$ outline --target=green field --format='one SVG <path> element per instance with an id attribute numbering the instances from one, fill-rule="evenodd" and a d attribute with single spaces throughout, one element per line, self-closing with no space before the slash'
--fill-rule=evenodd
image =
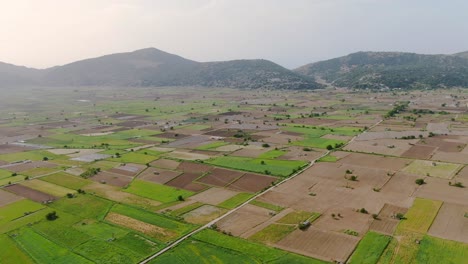
<path id="1" fill-rule="evenodd" d="M 7 205 L 0 208 L 0 225 L 2 225 L 20 218 L 37 211 L 46 208 L 43 205 L 26 199 L 23 199 Z"/>
<path id="2" fill-rule="evenodd" d="M 14 176 L 6 178 L 0 180 L 0 186 L 5 185 L 12 183 L 23 181 L 25 178 L 25 176 L 21 175 L 16 175 L 18 176 Z"/>
<path id="3" fill-rule="evenodd" d="M 7 235 L 0 235 L 0 249 L 1 263 L 6 264 L 15 264 L 19 263 L 24 264 L 30 264 L 34 263 L 32 259 L 18 247 L 18 245 Z"/>
<path id="4" fill-rule="evenodd" d="M 278 224 L 272 224 L 251 236 L 249 239 L 250 240 L 257 242 L 269 244 L 275 243 L 279 241 L 287 235 L 296 229 L 296 226 L 292 225 Z"/>
<path id="5" fill-rule="evenodd" d="M 40 180 L 44 181 L 58 185 L 71 189 L 75 190 L 80 189 L 89 184 L 93 182 L 79 177 L 77 177 L 64 172 L 60 172 L 54 174 L 43 177 L 40 178 Z"/>
<path id="6" fill-rule="evenodd" d="M 416 198 L 412 206 L 405 215 L 406 219 L 401 221 L 397 227 L 396 234 L 400 234 L 408 231 L 422 233 L 426 233 L 428 229 L 429 229 L 439 210 L 442 205 L 442 202 L 420 198 Z"/>
<path id="7" fill-rule="evenodd" d="M 308 220 L 311 222 L 315 221 L 320 215 L 319 213 L 312 213 L 304 211 L 296 211 L 288 214 L 279 220 L 278 219 L 277 223 L 288 224 L 298 224 L 303 221 Z"/>
<path id="8" fill-rule="evenodd" d="M 43 264 L 56 263 L 93 263 L 85 258 L 72 252 L 68 249 L 54 243 L 35 232 L 30 228 L 24 228 L 19 230 L 14 231 L 15 236 L 13 238 L 21 247 L 35 262 Z"/>
<path id="9" fill-rule="evenodd" d="M 125 191 L 131 193 L 144 197 L 165 203 L 177 201 L 180 194 L 184 198 L 190 197 L 189 196 L 193 195 L 193 192 L 188 191 L 175 188 L 159 184 L 144 181 L 140 180 L 134 180 L 131 184 Z"/>
<path id="10" fill-rule="evenodd" d="M 239 193 L 234 196 L 226 200 L 218 205 L 218 206 L 229 209 L 232 209 L 238 206 L 243 203 L 249 199 L 253 196 L 253 194 L 247 193 Z"/>
<path id="11" fill-rule="evenodd" d="M 330 154 L 328 155 L 327 155 L 323 157 L 318 160 L 320 162 L 335 162 L 339 159 L 338 158 Z"/>
<path id="12" fill-rule="evenodd" d="M 276 176 L 285 177 L 289 176 L 307 164 L 308 163 L 303 161 L 287 160 L 279 160 L 257 159 L 248 158 L 244 157 L 230 156 L 221 156 L 205 161 L 207 163 L 222 167 L 230 168 L 240 170 L 273 175 Z"/>
<path id="13" fill-rule="evenodd" d="M 169 218 L 165 216 L 146 211 L 128 206 L 122 205 L 115 205 L 110 211 L 124 215 L 141 221 L 147 223 L 161 227 L 165 229 L 173 231 L 179 234 L 179 235 L 184 234 L 193 229 L 193 226 L 188 224 L 182 223 L 178 221 Z"/>
<path id="14" fill-rule="evenodd" d="M 359 243 L 357 247 L 351 257 L 348 263 L 363 264 L 373 264 L 377 263 L 381 256 L 391 239 L 391 237 L 374 232 L 370 231 L 365 235 Z"/>
<path id="15" fill-rule="evenodd" d="M 230 143 L 222 141 L 215 141 L 197 147 L 196 149 L 201 150 L 209 150 L 213 149 L 226 145 L 230 144 Z"/>
<path id="16" fill-rule="evenodd" d="M 94 263 L 104 263 L 108 264 L 119 263 L 137 263 L 143 256 L 126 248 L 120 247 L 113 243 L 106 241 L 94 239 L 87 242 L 78 246 L 74 250 L 81 255 L 85 256 L 90 259 L 92 259 Z"/>
<path id="17" fill-rule="evenodd" d="M 62 198 L 50 204 L 49 206 L 68 213 L 85 218 L 94 219 L 103 219 L 112 205 L 111 201 L 99 198 L 99 197 L 88 194 L 84 195 L 80 194 L 73 198 Z"/>
<path id="18" fill-rule="evenodd" d="M 42 161 L 44 157 L 46 157 L 50 159 L 59 158 L 61 157 L 63 160 L 63 156 L 56 155 L 44 150 L 35 150 L 33 151 L 21 152 L 5 154 L 1 154 L 0 156 L 0 160 L 2 160 L 8 162 L 12 162 L 28 160 L 35 161 Z"/>
<path id="19" fill-rule="evenodd" d="M 77 191 L 70 189 L 66 188 L 55 184 L 40 180 L 36 179 L 25 181 L 24 181 L 20 183 L 22 185 L 42 192 L 47 193 L 56 197 L 63 197 L 67 195 L 69 193 L 74 193 Z"/>
<path id="20" fill-rule="evenodd" d="M 454 177 L 456 173 L 463 165 L 449 163 L 420 160 L 414 160 L 411 164 L 404 168 L 402 171 L 423 176 L 428 176 L 441 178 L 446 179 L 450 179 Z"/>
<path id="21" fill-rule="evenodd" d="M 50 168 L 44 167 L 42 168 L 35 168 L 21 172 L 22 175 L 25 175 L 31 177 L 35 177 L 44 175 L 49 174 L 60 171 L 63 169 L 61 168 Z"/>
<path id="22" fill-rule="evenodd" d="M 292 142 L 291 144 L 297 146 L 309 147 L 320 148 L 324 149 L 328 147 L 327 146 L 331 145 L 333 147 L 337 144 L 342 144 L 346 143 L 345 141 L 341 140 L 324 138 L 308 137 L 303 140 L 297 141 Z"/>
<path id="23" fill-rule="evenodd" d="M 419 263 L 435 264 L 444 263 L 466 263 L 468 259 L 468 244 L 454 241 L 446 240 L 426 235 L 423 239 L 420 246 L 416 256 L 416 262 Z"/>
<path id="24" fill-rule="evenodd" d="M 256 158 L 260 159 L 275 159 L 287 153 L 287 151 L 281 150 L 277 150 L 273 149 L 273 150 L 268 151 L 264 153 L 263 153 Z"/>
<path id="25" fill-rule="evenodd" d="M 6 178 L 11 177 L 12 173 L 12 172 L 2 169 L 0 169 L 0 180 Z"/>
<path id="26" fill-rule="evenodd" d="M 250 202 L 250 204 L 271 210 L 277 212 L 277 213 L 283 210 L 285 208 L 280 206 L 268 203 L 263 202 L 258 200 L 254 200 Z"/>

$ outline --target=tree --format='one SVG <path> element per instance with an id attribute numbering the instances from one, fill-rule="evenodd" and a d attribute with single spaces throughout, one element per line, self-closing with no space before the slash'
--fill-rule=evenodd
<path id="1" fill-rule="evenodd" d="M 178 196 L 178 201 L 185 201 L 184 197 L 181 195 Z"/>
<path id="2" fill-rule="evenodd" d="M 328 150 L 332 150 L 333 148 L 333 146 L 331 145 L 327 145 L 326 148 Z"/>
<path id="3" fill-rule="evenodd" d="M 46 215 L 46 219 L 50 221 L 56 220 L 58 217 L 57 213 L 55 212 L 57 211 L 52 211 L 54 212 L 51 212 Z"/>
<path id="4" fill-rule="evenodd" d="M 268 143 L 264 143 L 263 142 L 262 147 L 267 148 L 271 147 L 270 146 Z"/>

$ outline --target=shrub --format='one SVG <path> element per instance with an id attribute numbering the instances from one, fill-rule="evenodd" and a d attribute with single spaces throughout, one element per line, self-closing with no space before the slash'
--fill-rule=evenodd
<path id="1" fill-rule="evenodd" d="M 46 215 L 46 219 L 50 221 L 56 220 L 58 217 L 57 213 L 55 212 L 57 211 L 52 211 L 54 212 L 51 212 Z"/>
<path id="2" fill-rule="evenodd" d="M 424 179 L 418 178 L 420 179 L 416 179 L 415 182 L 416 184 L 421 185 L 425 184 L 425 183 Z"/>

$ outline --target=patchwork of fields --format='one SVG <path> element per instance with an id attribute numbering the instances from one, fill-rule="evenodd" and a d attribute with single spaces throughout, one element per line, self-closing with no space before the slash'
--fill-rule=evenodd
<path id="1" fill-rule="evenodd" d="M 419 92 L 355 92 L 327 89 L 314 92 L 288 92 L 286 96 L 265 91 L 220 89 L 208 90 L 192 88 L 188 99 L 186 90 L 142 88 L 136 91 L 100 89 L 89 91 L 58 91 L 50 88 L 49 94 L 54 100 L 38 97 L 48 107 L 16 109 L 14 117 L 11 112 L 2 112 L 0 129 L 0 263 L 318 263 L 464 263 L 468 256 L 468 140 L 466 108 L 442 107 L 432 99 L 466 102 L 466 90 Z M 396 105 L 408 101 L 408 105 L 392 116 L 385 115 Z"/>

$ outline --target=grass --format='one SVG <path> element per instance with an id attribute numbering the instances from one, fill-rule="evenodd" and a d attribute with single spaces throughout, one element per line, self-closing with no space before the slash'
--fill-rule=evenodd
<path id="1" fill-rule="evenodd" d="M 130 231 L 126 229 L 122 228 L 103 222 L 92 220 L 84 220 L 72 226 L 81 232 L 86 234 L 95 239 L 98 239 L 106 241 L 110 239 L 118 239 L 123 237 L 127 235 Z"/>
<path id="2" fill-rule="evenodd" d="M 258 260 L 241 252 L 240 252 L 227 249 L 191 239 L 182 243 L 172 250 L 164 254 L 150 262 L 152 264 L 167 264 L 165 263 L 178 264 L 190 263 L 197 264 L 206 264 L 210 263 L 219 264 L 238 264 L 262 263 Z"/>
<path id="3" fill-rule="evenodd" d="M 0 258 L 2 263 L 5 264 L 15 264 L 19 263 L 26 264 L 30 264 L 34 263 L 32 259 L 19 248 L 16 244 L 9 236 L 5 235 L 0 235 Z"/>
<path id="4" fill-rule="evenodd" d="M 14 232 L 15 234 L 14 239 L 21 247 L 35 262 L 40 263 L 48 264 L 49 263 L 71 263 L 69 264 L 78 263 L 92 263 L 92 262 L 72 252 L 66 248 L 56 244 L 35 232 L 30 228 L 24 228 Z"/>
<path id="5" fill-rule="evenodd" d="M 110 211 L 127 216 L 141 221 L 147 223 L 161 227 L 178 233 L 178 234 L 182 234 L 186 233 L 194 227 L 191 225 L 185 224 L 169 218 L 165 216 L 142 210 L 128 206 L 122 205 L 115 205 Z"/>
<path id="6" fill-rule="evenodd" d="M 174 216 L 178 216 L 182 215 L 199 207 L 205 204 L 202 203 L 200 202 L 196 202 L 194 203 L 181 208 L 174 210 L 170 212 L 170 215 Z"/>
<path id="7" fill-rule="evenodd" d="M 59 168 L 51 168 L 43 167 L 41 168 L 35 168 L 21 172 L 22 175 L 31 176 L 29 177 L 34 177 L 48 174 L 60 171 L 61 170 L 63 169 Z"/>
<path id="8" fill-rule="evenodd" d="M 319 213 L 312 213 L 304 211 L 296 211 L 288 214 L 279 220 L 278 219 L 277 223 L 288 224 L 298 224 L 303 221 L 308 220 L 311 222 L 315 221 L 320 215 Z"/>
<path id="9" fill-rule="evenodd" d="M 304 257 L 289 253 L 285 251 L 249 241 L 243 239 L 222 234 L 218 232 L 208 229 L 206 229 L 194 235 L 193 238 L 200 241 L 217 246 L 217 247 L 234 251 L 243 253 L 253 258 L 262 263 L 267 263 L 271 262 L 280 263 L 309 263 L 313 264 L 318 263 L 327 263 L 325 262 L 309 258 L 307 262 L 305 261 Z M 279 260 L 283 259 L 283 261 Z"/>
<path id="10" fill-rule="evenodd" d="M 113 241 L 114 244 L 116 244 L 121 247 L 126 248 L 133 251 L 137 253 L 145 256 L 160 250 L 163 246 L 138 234 L 131 232 L 124 236 Z"/>
<path id="11" fill-rule="evenodd" d="M 75 190 L 80 189 L 87 185 L 91 183 L 91 181 L 78 177 L 72 175 L 64 172 L 60 172 L 54 174 L 43 177 L 40 178 L 40 180 L 55 184 L 61 186 L 71 189 Z"/>
<path id="12" fill-rule="evenodd" d="M 44 220 L 47 213 L 51 212 L 52 210 L 48 208 L 47 208 L 40 210 L 26 216 L 21 217 L 6 223 L 0 224 L 0 234 L 2 234 L 22 227 L 27 225 L 31 225 L 33 224 Z"/>
<path id="13" fill-rule="evenodd" d="M 92 259 L 94 263 L 107 263 L 111 264 L 116 263 L 135 263 L 139 261 L 143 256 L 125 248 L 121 248 L 114 243 L 100 240 L 91 240 L 75 248 L 76 252 L 87 257 L 87 258 Z"/>
<path id="14" fill-rule="evenodd" d="M 230 144 L 230 143 L 222 141 L 213 141 L 215 142 L 210 142 L 210 143 L 199 146 L 195 149 L 199 150 L 208 150 L 213 149 Z"/>
<path id="15" fill-rule="evenodd" d="M 273 224 L 272 224 L 251 236 L 249 239 L 250 240 L 257 242 L 269 244 L 271 243 L 275 243 L 279 241 L 297 228 L 293 225 Z"/>
<path id="16" fill-rule="evenodd" d="M 44 181 L 43 181 L 36 179 L 32 179 L 34 180 L 29 180 L 21 182 L 20 184 L 27 187 L 46 193 L 50 194 L 56 197 L 63 197 L 67 195 L 69 193 L 74 193 L 77 191 L 70 189 Z"/>
<path id="17" fill-rule="evenodd" d="M 311 147 L 324 149 L 328 147 L 327 146 L 331 145 L 333 147 L 337 144 L 342 144 L 346 143 L 345 141 L 341 140 L 334 139 L 320 138 L 312 137 L 308 137 L 303 140 L 297 141 L 292 142 L 291 144 L 297 146 Z"/>
<path id="18" fill-rule="evenodd" d="M 12 203 L 2 207 L 0 207 L 0 225 L 7 223 L 19 218 L 26 216 L 26 215 L 36 211 L 46 208 L 43 205 L 26 199 L 24 199 Z"/>
<path id="19" fill-rule="evenodd" d="M 0 160 L 2 160 L 8 162 L 12 162 L 28 160 L 37 161 L 42 161 L 44 157 L 48 157 L 49 159 L 60 158 L 61 156 L 53 154 L 47 151 L 43 150 L 35 150 L 33 151 L 21 152 L 5 154 L 1 154 L 0 156 Z"/>
<path id="20" fill-rule="evenodd" d="M 275 159 L 287 153 L 287 151 L 281 150 L 274 150 L 276 149 L 268 151 L 264 153 L 263 153 L 256 158 L 260 159 Z"/>
<path id="21" fill-rule="evenodd" d="M 465 243 L 447 240 L 426 235 L 421 242 L 419 249 L 416 256 L 416 262 L 419 263 L 435 264 L 444 263 L 466 263 L 468 256 L 468 244 Z"/>
<path id="22" fill-rule="evenodd" d="M 249 199 L 253 196 L 253 194 L 247 193 L 239 193 L 234 196 L 226 200 L 218 205 L 218 206 L 229 209 L 232 209 L 243 203 Z"/>
<path id="23" fill-rule="evenodd" d="M 455 173 L 459 170 L 462 165 L 449 163 L 437 162 L 421 160 L 414 160 L 411 164 L 404 168 L 403 171 L 406 172 L 423 176 L 429 176 L 441 178 L 446 179 L 450 179 L 454 177 Z"/>
<path id="24" fill-rule="evenodd" d="M 63 213 L 58 212 L 59 218 L 53 222 L 46 221 L 42 221 L 38 224 L 31 226 L 35 231 L 48 239 L 58 244 L 69 248 L 73 248 L 91 239 L 91 237 L 85 233 L 81 232 L 74 228 L 68 225 L 58 222 L 64 217 Z"/>
<path id="25" fill-rule="evenodd" d="M 87 164 L 81 167 L 85 169 L 88 168 L 100 168 L 102 172 L 118 166 L 121 164 L 119 163 L 110 161 L 102 160 L 96 162 Z"/>
<path id="26" fill-rule="evenodd" d="M 426 233 L 430 227 L 438 212 L 443 202 L 426 199 L 420 198 L 416 198 L 412 206 L 405 215 L 406 219 L 401 221 L 397 227 L 396 234 L 401 234 L 407 231 L 422 233 Z"/>
<path id="27" fill-rule="evenodd" d="M 131 193 L 144 197 L 165 203 L 177 201 L 179 196 L 186 198 L 194 194 L 192 192 L 175 188 L 159 184 L 144 181 L 140 180 L 134 180 L 131 184 L 125 191 Z"/>
<path id="28" fill-rule="evenodd" d="M 305 161 L 283 160 L 254 159 L 245 157 L 227 156 L 221 156 L 205 161 L 207 163 L 222 167 L 225 167 L 240 170 L 273 175 L 276 176 L 285 177 L 289 176 L 307 164 Z"/>
<path id="29" fill-rule="evenodd" d="M 0 180 L 3 179 L 10 177 L 11 177 L 12 173 L 12 172 L 6 170 L 0 169 Z"/>
<path id="30" fill-rule="evenodd" d="M 377 262 L 389 243 L 391 239 L 391 237 L 374 232 L 368 232 L 362 239 L 359 243 L 352 256 L 348 263 L 369 264 L 373 264 L 377 263 Z"/>
<path id="31" fill-rule="evenodd" d="M 50 207 L 78 216 L 85 218 L 96 219 L 103 219 L 112 205 L 112 202 L 89 194 L 84 195 L 80 194 L 73 198 L 64 198 L 60 199 L 49 205 Z"/>
<path id="32" fill-rule="evenodd" d="M 260 207 L 264 208 L 277 212 L 277 213 L 283 210 L 285 208 L 280 206 L 268 203 L 259 201 L 260 200 L 254 200 L 249 203 L 251 204 Z"/>
<path id="33" fill-rule="evenodd" d="M 6 178 L 0 180 L 0 186 L 7 185 L 7 184 L 19 182 L 24 180 L 25 178 L 25 176 L 21 175 L 16 175 L 18 176 L 14 176 Z"/>
<path id="34" fill-rule="evenodd" d="M 134 152 L 130 152 L 128 153 L 123 154 L 118 158 L 114 157 L 109 159 L 110 161 L 122 163 L 133 163 L 144 164 L 149 163 L 157 159 L 157 157 L 149 155 L 142 154 Z"/>

